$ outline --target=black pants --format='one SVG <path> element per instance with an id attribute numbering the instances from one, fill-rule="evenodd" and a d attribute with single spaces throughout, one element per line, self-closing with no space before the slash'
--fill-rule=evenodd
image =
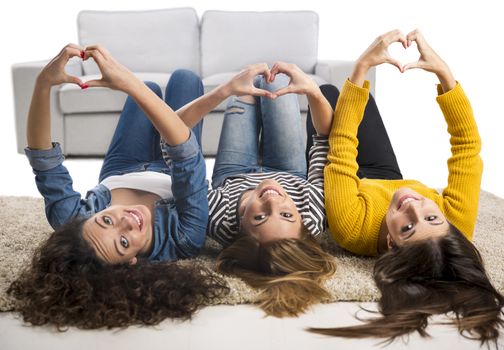
<path id="1" fill-rule="evenodd" d="M 359 168 L 357 174 L 358 178 L 383 179 L 402 179 L 402 175 L 393 149 L 375 101 L 371 94 L 364 113 L 363 119 L 358 129 L 357 137 L 359 141 L 357 161 Z M 339 95 L 339 91 L 335 86 L 327 84 L 320 87 L 323 94 L 334 109 Z M 306 131 L 307 129 L 307 141 L 306 156 L 308 162 L 308 152 L 313 143 L 312 135 L 316 133 L 312 123 L 310 110 L 308 108 Z"/>

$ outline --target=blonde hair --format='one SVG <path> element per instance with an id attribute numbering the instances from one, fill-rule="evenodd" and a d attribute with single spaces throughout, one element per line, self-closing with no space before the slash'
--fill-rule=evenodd
<path id="1" fill-rule="evenodd" d="M 329 297 L 329 293 L 323 286 L 323 282 L 335 272 L 336 266 L 334 259 L 331 255 L 323 251 L 317 240 L 310 235 L 303 234 L 301 239 L 284 239 L 261 244 L 250 235 L 243 235 L 232 244 L 221 252 L 217 259 L 217 266 L 220 272 L 234 275 L 242 279 L 252 287 L 261 290 L 258 301 L 259 307 L 269 315 L 278 317 L 291 316 L 297 316 L 307 310 L 311 305 L 320 302 Z"/>

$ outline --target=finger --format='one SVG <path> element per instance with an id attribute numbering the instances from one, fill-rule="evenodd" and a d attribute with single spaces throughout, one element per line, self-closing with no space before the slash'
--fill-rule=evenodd
<path id="1" fill-rule="evenodd" d="M 268 65 L 264 63 L 265 64 L 258 64 L 258 65 L 254 67 L 252 71 L 254 75 L 262 75 L 264 76 L 264 80 L 267 84 L 271 79 L 272 81 L 271 73 L 270 69 Z"/>
<path id="2" fill-rule="evenodd" d="M 67 44 L 66 48 L 71 48 L 79 50 L 84 50 L 84 47 L 77 44 L 72 43 L 68 43 L 70 44 Z"/>
<path id="3" fill-rule="evenodd" d="M 86 47 L 86 50 L 96 50 L 98 51 L 105 57 L 110 55 L 110 53 L 106 48 L 101 45 L 91 45 Z"/>
<path id="4" fill-rule="evenodd" d="M 67 45 L 62 51 L 60 54 L 60 57 L 65 58 L 63 59 L 68 60 L 73 57 L 77 57 L 80 56 L 81 51 L 80 48 L 76 47 L 72 47 L 69 45 Z"/>
<path id="5" fill-rule="evenodd" d="M 391 39 L 392 40 L 391 43 L 394 42 L 398 42 L 402 44 L 403 48 L 405 48 L 405 50 L 408 46 L 408 44 L 406 36 L 399 30 L 394 30 L 396 31 L 393 31 Z"/>
<path id="6" fill-rule="evenodd" d="M 97 64 L 100 65 L 105 61 L 105 59 L 101 52 L 98 50 L 94 49 L 90 49 L 86 48 L 84 56 L 84 58 L 82 59 L 86 60 L 90 57 L 94 59 Z"/>
<path id="7" fill-rule="evenodd" d="M 275 79 L 277 74 L 285 72 L 284 71 L 284 66 L 283 62 L 276 62 L 271 69 L 271 78 L 269 82 L 267 83 L 272 83 Z"/>
<path id="8" fill-rule="evenodd" d="M 251 66 L 250 65 L 250 70 L 255 73 L 257 74 L 261 74 L 262 72 L 268 70 L 269 72 L 269 68 L 267 64 L 265 63 L 257 63 L 259 64 L 255 64 Z"/>
<path id="9" fill-rule="evenodd" d="M 266 70 L 262 73 L 264 77 L 266 82 L 268 82 L 271 78 L 271 73 L 269 69 Z"/>
<path id="10" fill-rule="evenodd" d="M 296 70 L 294 70 L 298 67 L 294 65 L 289 63 L 283 62 L 277 62 L 273 68 L 272 67 L 272 72 L 275 78 L 277 74 L 282 73 L 288 76 L 292 82 L 293 77 L 296 73 Z M 271 82 L 273 82 L 273 78 Z"/>
<path id="11" fill-rule="evenodd" d="M 413 41 L 417 43 L 417 47 L 418 46 L 420 50 L 421 48 L 425 42 L 425 41 L 421 32 L 417 29 L 416 29 L 407 34 L 407 38 L 408 42 L 408 46 L 410 46 Z"/>
<path id="12" fill-rule="evenodd" d="M 405 35 L 400 31 L 401 30 L 395 29 L 384 34 L 381 38 L 384 40 L 388 47 L 391 43 L 395 42 L 399 42 L 402 44 L 404 48 L 407 48 L 407 41 Z"/>
<path id="13" fill-rule="evenodd" d="M 96 80 L 91 80 L 86 82 L 82 84 L 81 83 L 81 88 L 94 87 L 102 87 L 106 86 L 105 82 L 101 79 L 94 79 Z M 82 85 L 84 85 L 87 87 L 82 87 Z"/>

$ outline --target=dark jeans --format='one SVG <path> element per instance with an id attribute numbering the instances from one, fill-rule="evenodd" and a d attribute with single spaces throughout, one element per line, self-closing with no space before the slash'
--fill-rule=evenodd
<path id="1" fill-rule="evenodd" d="M 128 97 L 120 117 L 114 134 L 104 160 L 99 177 L 99 182 L 112 175 L 118 175 L 131 172 L 148 170 L 170 174 L 169 168 L 163 159 L 160 147 L 160 135 L 143 111 L 136 103 L 133 98 Z M 166 87 L 165 102 L 175 111 L 203 94 L 203 87 L 200 78 L 190 71 L 181 69 L 173 72 Z M 202 120 L 192 129 L 201 147 Z M 161 88 L 153 82 L 145 82 L 148 87 L 161 98 Z"/>
<path id="2" fill-rule="evenodd" d="M 364 113 L 362 121 L 358 129 L 357 137 L 359 142 L 357 161 L 359 168 L 357 175 L 359 178 L 382 179 L 394 180 L 403 178 L 392 146 L 374 98 L 371 94 Z M 334 109 L 339 95 L 339 91 L 335 86 L 327 84 L 320 87 L 323 94 Z M 306 158 L 308 161 L 308 152 L 313 143 L 312 135 L 316 133 L 312 123 L 310 110 L 308 110 L 306 129 L 308 138 L 307 139 Z"/>

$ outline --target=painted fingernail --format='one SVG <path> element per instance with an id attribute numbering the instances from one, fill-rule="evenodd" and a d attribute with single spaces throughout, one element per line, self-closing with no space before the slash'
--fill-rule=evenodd
<path id="1" fill-rule="evenodd" d="M 80 84 L 81 89 L 83 89 L 83 90 L 88 88 L 90 86 L 84 83 L 82 84 Z"/>
<path id="2" fill-rule="evenodd" d="M 81 52 L 80 50 L 80 57 L 83 58 L 84 58 L 85 53 L 84 53 L 83 49 Z"/>

